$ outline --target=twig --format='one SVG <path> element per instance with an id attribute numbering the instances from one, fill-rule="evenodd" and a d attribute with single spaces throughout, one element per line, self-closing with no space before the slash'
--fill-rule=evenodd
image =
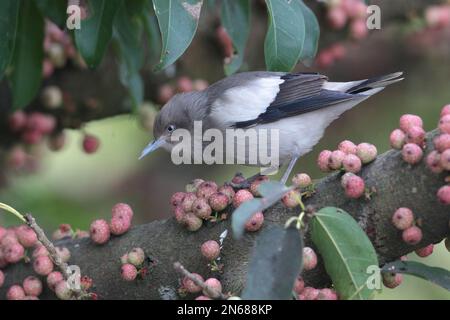
<path id="1" fill-rule="evenodd" d="M 212 298 L 226 300 L 227 298 L 223 293 L 209 286 L 203 281 L 199 279 L 193 274 L 186 270 L 184 266 L 179 262 L 175 262 L 174 265 L 174 269 L 181 274 L 186 277 L 193 281 L 197 286 L 201 287 L 206 294 Z"/>

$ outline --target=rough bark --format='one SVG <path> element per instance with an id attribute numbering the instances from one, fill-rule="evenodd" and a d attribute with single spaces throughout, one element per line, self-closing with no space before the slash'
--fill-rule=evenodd
<path id="1" fill-rule="evenodd" d="M 241 241 L 234 240 L 230 233 L 224 242 L 221 258 L 224 265 L 222 274 L 211 272 L 200 253 L 200 246 L 205 240 L 218 239 L 222 232 L 230 228 L 230 221 L 226 220 L 218 223 L 209 223 L 196 232 L 188 232 L 172 218 L 137 226 L 122 236 L 113 238 L 106 244 L 101 246 L 95 245 L 88 239 L 74 240 L 62 240 L 56 244 L 68 247 L 73 255 L 70 262 L 81 267 L 82 274 L 93 278 L 95 286 L 94 290 L 101 299 L 145 299 L 180 298 L 177 294 L 180 278 L 173 268 L 173 263 L 179 261 L 190 271 L 202 274 L 205 277 L 213 276 L 221 279 L 225 291 L 238 294 L 243 287 L 250 253 L 259 232 L 248 234 Z M 412 166 L 404 162 L 399 151 L 391 150 L 379 156 L 373 163 L 363 167 L 361 174 L 369 188 L 375 188 L 376 192 L 370 200 L 362 199 L 355 200 L 346 198 L 340 183 L 340 174 L 336 172 L 317 182 L 316 193 L 304 203 L 318 209 L 325 206 L 334 206 L 342 208 L 351 214 L 368 234 L 376 249 L 381 264 L 391 261 L 416 249 L 440 241 L 449 234 L 450 209 L 438 202 L 436 195 L 438 188 L 444 184 L 445 174 L 433 174 L 426 166 L 424 161 L 417 165 Z M 137 246 L 142 247 L 152 260 L 149 275 L 142 280 L 127 282 L 120 279 L 120 256 Z M 394 228 L 390 222 L 393 212 L 400 206 L 406 206 L 412 209 L 419 221 L 423 232 L 423 240 L 416 246 L 406 245 L 401 239 L 401 233 Z M 4 298 L 6 288 L 15 283 L 19 283 L 28 275 L 33 274 L 30 264 L 21 263 L 5 269 L 6 283 L 0 290 L 0 298 Z M 283 223 L 297 212 L 285 208 L 278 202 L 265 212 L 265 229 L 271 225 Z M 306 284 L 319 287 L 329 284 L 329 279 L 320 262 L 318 269 L 303 274 Z M 428 133 L 426 154 L 432 150 L 432 138 L 437 132 Z M 46 290 L 41 298 L 54 298 L 53 294 Z M 306 238 L 307 245 L 311 245 L 307 233 Z"/>

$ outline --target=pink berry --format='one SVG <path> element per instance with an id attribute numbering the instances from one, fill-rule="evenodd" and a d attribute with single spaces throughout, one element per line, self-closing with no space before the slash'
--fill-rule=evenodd
<path id="1" fill-rule="evenodd" d="M 350 34 L 354 39 L 359 40 L 366 38 L 368 34 L 368 30 L 365 19 L 357 19 L 353 21 L 352 21 L 350 25 Z"/>
<path id="2" fill-rule="evenodd" d="M 338 297 L 335 291 L 331 289 L 327 288 L 323 288 L 325 289 L 320 289 L 317 298 L 317 300 L 338 300 Z"/>
<path id="3" fill-rule="evenodd" d="M 175 218 L 178 223 L 183 224 L 185 223 L 185 219 L 186 213 L 181 207 L 182 206 L 178 206 L 173 209 L 173 210 Z"/>
<path id="4" fill-rule="evenodd" d="M 317 299 L 319 295 L 319 290 L 315 288 L 311 287 L 305 287 L 302 293 L 303 297 L 304 295 L 304 300 L 317 300 Z"/>
<path id="5" fill-rule="evenodd" d="M 450 114 L 447 114 L 440 118 L 438 125 L 439 128 L 442 134 L 443 133 L 450 134 Z"/>
<path id="6" fill-rule="evenodd" d="M 383 283 L 386 287 L 392 289 L 397 287 L 402 283 L 403 279 L 403 278 L 402 274 L 398 273 L 382 273 L 382 277 Z"/>
<path id="7" fill-rule="evenodd" d="M 110 233 L 114 235 L 121 235 L 125 233 L 129 230 L 131 225 L 131 221 L 127 218 L 124 219 L 119 217 L 113 217 L 111 220 L 109 225 Z"/>
<path id="8" fill-rule="evenodd" d="M 390 135 L 390 144 L 392 148 L 400 150 L 402 148 L 406 141 L 406 134 L 400 129 L 396 129 L 392 131 Z"/>
<path id="9" fill-rule="evenodd" d="M 38 244 L 40 245 L 36 246 L 32 254 L 32 257 L 35 258 L 39 257 L 40 256 L 48 256 L 49 254 L 48 250 L 42 244 Z"/>
<path id="10" fill-rule="evenodd" d="M 121 264 L 125 264 L 128 263 L 128 253 L 127 253 L 123 255 L 122 255 L 120 259 L 121 263 Z"/>
<path id="11" fill-rule="evenodd" d="M 317 164 L 319 168 L 322 172 L 330 172 L 329 163 L 331 156 L 332 152 L 329 150 L 323 150 L 319 155 L 317 160 Z"/>
<path id="12" fill-rule="evenodd" d="M 357 156 L 353 154 L 347 154 L 344 158 L 342 162 L 343 167 L 346 172 L 358 173 L 361 169 L 362 163 L 361 164 L 361 159 Z"/>
<path id="13" fill-rule="evenodd" d="M 27 117 L 25 113 L 22 111 L 17 111 L 10 115 L 8 120 L 9 128 L 10 128 L 12 132 L 18 132 L 22 130 L 25 126 L 27 121 Z"/>
<path id="14" fill-rule="evenodd" d="M 12 148 L 7 156 L 6 162 L 9 167 L 15 170 L 19 170 L 25 167 L 27 163 L 27 160 L 28 156 L 23 147 L 19 146 L 17 146 Z"/>
<path id="15" fill-rule="evenodd" d="M 66 247 L 55 247 L 56 251 L 60 257 L 63 262 L 68 262 L 70 260 L 71 254 L 68 248 Z"/>
<path id="16" fill-rule="evenodd" d="M 17 243 L 11 243 L 3 248 L 4 259 L 9 263 L 16 263 L 20 261 L 23 258 L 24 254 L 24 248 L 21 244 Z"/>
<path id="17" fill-rule="evenodd" d="M 107 242 L 109 240 L 110 236 L 110 229 L 108 224 L 106 220 L 100 219 L 93 221 L 90 226 L 90 236 L 92 241 L 97 244 L 103 244 Z"/>
<path id="18" fill-rule="evenodd" d="M 204 295 L 201 295 L 197 297 L 196 296 L 195 300 L 200 300 L 198 301 L 207 300 L 212 300 L 212 299 Z"/>
<path id="19" fill-rule="evenodd" d="M 205 198 L 207 199 L 213 194 L 217 192 L 218 187 L 216 183 L 212 181 L 205 181 L 199 185 L 197 192 L 197 197 L 201 198 Z"/>
<path id="20" fill-rule="evenodd" d="M 434 249 L 434 245 L 433 244 L 429 244 L 429 245 L 423 248 L 422 248 L 415 250 L 416 254 L 420 257 L 426 257 L 432 254 Z"/>
<path id="21" fill-rule="evenodd" d="M 207 287 L 208 288 L 203 290 L 203 294 L 204 294 L 212 298 L 217 298 L 218 294 L 222 292 L 222 286 L 219 280 L 215 278 L 210 278 L 205 281 L 205 284 Z"/>
<path id="22" fill-rule="evenodd" d="M 372 162 L 377 156 L 377 149 L 375 145 L 367 143 L 362 143 L 357 146 L 357 155 L 361 160 L 363 164 L 366 164 Z"/>
<path id="23" fill-rule="evenodd" d="M 143 249 L 139 247 L 135 248 L 134 248 L 128 253 L 127 257 L 127 261 L 133 265 L 137 267 L 143 264 L 145 260 L 145 254 Z"/>
<path id="24" fill-rule="evenodd" d="M 305 287 L 305 285 L 304 281 L 301 277 L 297 277 L 294 283 L 294 286 L 293 291 L 299 295 L 300 294 L 301 294 Z"/>
<path id="25" fill-rule="evenodd" d="M 421 229 L 415 226 L 411 226 L 403 231 L 402 236 L 404 242 L 411 245 L 415 245 L 419 243 L 422 239 L 422 233 Z"/>
<path id="26" fill-rule="evenodd" d="M 33 268 L 34 270 L 38 275 L 45 276 L 49 274 L 53 271 L 53 267 L 54 267 L 52 260 L 47 256 L 39 256 L 34 260 L 33 264 Z"/>
<path id="27" fill-rule="evenodd" d="M 440 173 L 444 170 L 443 169 L 440 164 L 440 153 L 435 150 L 433 150 L 433 151 L 429 153 L 426 159 L 426 162 L 429 169 L 434 173 Z"/>
<path id="28" fill-rule="evenodd" d="M 345 188 L 348 182 L 348 179 L 353 176 L 355 176 L 355 174 L 350 172 L 346 172 L 341 178 L 341 185 L 344 189 Z"/>
<path id="29" fill-rule="evenodd" d="M 257 212 L 252 215 L 252 217 L 246 222 L 245 226 L 245 230 L 249 232 L 253 232 L 257 231 L 262 227 L 264 220 L 264 216 L 262 212 Z"/>
<path id="30" fill-rule="evenodd" d="M 450 171 L 450 149 L 446 149 L 440 156 L 440 160 L 439 161 L 440 167 L 444 169 L 445 170 Z"/>
<path id="31" fill-rule="evenodd" d="M 4 273 L 3 274 L 2 270 L 0 270 L 0 288 L 3 286 L 5 278 Z"/>
<path id="32" fill-rule="evenodd" d="M 217 242 L 213 240 L 211 240 L 204 242 L 201 246 L 201 252 L 203 256 L 207 259 L 211 261 L 216 259 L 219 256 L 220 252 L 220 246 Z"/>
<path id="33" fill-rule="evenodd" d="M 345 141 L 340 142 L 337 149 L 347 154 L 356 154 L 357 152 L 357 147 L 352 141 L 348 140 L 343 140 Z"/>
<path id="34" fill-rule="evenodd" d="M 202 288 L 196 284 L 190 278 L 186 277 L 184 277 L 182 281 L 182 285 L 185 290 L 190 293 L 196 293 L 202 291 Z M 204 282 L 204 280 L 202 276 L 196 273 L 192 273 L 193 276 L 202 282 Z"/>
<path id="35" fill-rule="evenodd" d="M 324 49 L 318 54 L 316 59 L 316 63 L 319 68 L 327 68 L 331 66 L 334 63 L 335 59 L 333 52 L 330 50 Z"/>
<path id="36" fill-rule="evenodd" d="M 170 204 L 171 204 L 173 208 L 179 206 L 181 206 L 181 204 L 183 201 L 186 194 L 185 192 L 175 192 L 171 197 Z"/>
<path id="37" fill-rule="evenodd" d="M 200 229 L 202 225 L 203 221 L 202 219 L 191 213 L 187 214 L 186 215 L 184 221 L 187 229 L 192 232 L 194 232 Z"/>
<path id="38" fill-rule="evenodd" d="M 21 138 L 24 143 L 30 145 L 34 145 L 40 143 L 43 137 L 43 135 L 40 131 L 36 130 L 27 130 L 22 134 Z"/>
<path id="39" fill-rule="evenodd" d="M 403 207 L 396 210 L 392 217 L 392 222 L 395 227 L 399 230 L 405 230 L 409 228 L 413 225 L 414 221 L 414 216 L 412 211 L 408 208 Z"/>
<path id="40" fill-rule="evenodd" d="M 260 197 L 261 195 L 259 192 L 259 186 L 263 183 L 268 181 L 270 179 L 266 176 L 260 176 L 251 183 L 249 190 L 255 197 Z"/>
<path id="41" fill-rule="evenodd" d="M 241 174 L 243 173 L 236 173 L 234 177 L 232 178 L 231 183 L 235 184 L 239 185 L 237 184 L 241 184 L 245 182 L 246 182 L 246 178 Z"/>
<path id="42" fill-rule="evenodd" d="M 55 291 L 56 285 L 60 282 L 64 280 L 62 273 L 58 271 L 53 271 L 47 275 L 46 281 L 49 288 L 53 291 Z"/>
<path id="43" fill-rule="evenodd" d="M 448 149 L 450 149 L 450 134 L 442 134 L 440 135 L 435 137 L 433 141 L 435 147 L 438 152 L 443 152 Z"/>
<path id="44" fill-rule="evenodd" d="M 450 115 L 450 104 L 446 105 L 441 109 L 440 118 L 441 116 L 441 118 L 447 115 Z"/>
<path id="45" fill-rule="evenodd" d="M 234 197 L 235 193 L 234 189 L 229 185 L 223 185 L 225 186 L 221 186 L 218 190 L 218 192 L 222 193 L 226 195 L 227 195 L 228 199 L 228 204 L 231 204 Z"/>
<path id="46" fill-rule="evenodd" d="M 80 285 L 83 290 L 88 290 L 92 287 L 93 283 L 93 279 L 87 276 L 82 276 L 80 280 Z"/>
<path id="47" fill-rule="evenodd" d="M 193 84 L 192 80 L 188 77 L 184 76 L 182 76 L 178 78 L 177 83 L 178 91 L 181 92 L 189 92 L 193 90 Z"/>
<path id="48" fill-rule="evenodd" d="M 443 186 L 438 190 L 437 195 L 438 198 L 441 203 L 445 205 L 450 205 L 450 186 L 446 185 L 447 186 Z"/>
<path id="49" fill-rule="evenodd" d="M 193 210 L 193 204 L 194 202 L 197 198 L 196 194 L 187 192 L 189 193 L 186 193 L 180 206 L 185 212 L 189 212 Z"/>
<path id="50" fill-rule="evenodd" d="M 406 142 L 409 143 L 414 143 L 420 146 L 422 146 L 424 142 L 425 138 L 425 134 L 426 134 L 422 127 L 416 126 L 410 126 L 406 132 Z"/>
<path id="51" fill-rule="evenodd" d="M 58 228 L 52 235 L 52 237 L 54 240 L 58 240 L 62 239 L 66 237 L 72 237 L 72 229 L 70 225 L 68 224 L 60 224 Z"/>
<path id="52" fill-rule="evenodd" d="M 410 164 L 416 164 L 420 162 L 423 156 L 423 152 L 421 148 L 417 145 L 412 143 L 408 143 L 403 146 L 402 153 L 402 157 L 404 161 Z"/>
<path id="53" fill-rule="evenodd" d="M 423 122 L 421 118 L 419 116 L 410 114 L 405 114 L 401 116 L 399 122 L 400 129 L 404 131 L 405 132 L 407 132 L 410 127 L 414 126 L 423 127 Z"/>
<path id="54" fill-rule="evenodd" d="M 165 84 L 158 88 L 158 101 L 162 104 L 164 104 L 168 102 L 172 97 L 175 93 L 173 88 L 172 86 L 168 84 Z"/>
<path id="55" fill-rule="evenodd" d="M 205 180 L 199 179 L 195 179 L 190 182 L 190 183 L 185 186 L 186 192 L 190 192 L 195 193 L 197 192 L 198 188 L 204 181 Z"/>
<path id="56" fill-rule="evenodd" d="M 112 218 L 117 217 L 123 216 L 128 217 L 129 221 L 130 220 L 132 219 L 134 214 L 132 209 L 131 206 L 125 203 L 118 203 L 114 205 L 112 209 Z"/>
<path id="57" fill-rule="evenodd" d="M 38 242 L 36 234 L 30 227 L 24 225 L 20 225 L 16 230 L 16 234 L 20 243 L 26 248 L 28 248 L 32 247 Z"/>
<path id="58" fill-rule="evenodd" d="M 54 290 L 57 297 L 61 300 L 70 300 L 72 297 L 72 291 L 69 286 L 67 282 L 63 280 L 57 283 Z"/>
<path id="59" fill-rule="evenodd" d="M 212 212 L 212 210 L 206 198 L 200 197 L 195 200 L 192 206 L 192 208 L 194 215 L 198 217 L 198 218 L 205 219 L 209 218 Z"/>
<path id="60" fill-rule="evenodd" d="M 339 150 L 336 150 L 331 153 L 331 154 L 328 165 L 330 169 L 336 170 L 340 169 L 342 166 L 343 159 L 345 158 L 346 154 L 343 152 Z"/>
<path id="61" fill-rule="evenodd" d="M 288 192 L 283 196 L 281 200 L 284 206 L 288 208 L 294 208 L 298 206 L 299 204 L 299 200 L 301 196 L 299 191 L 294 189 Z"/>
<path id="62" fill-rule="evenodd" d="M 332 28 L 337 30 L 342 29 L 345 25 L 347 21 L 347 15 L 343 9 L 339 7 L 335 7 L 328 10 L 327 15 L 327 19 L 329 23 Z"/>
<path id="63" fill-rule="evenodd" d="M 228 205 L 229 201 L 229 197 L 221 192 L 217 192 L 217 193 L 212 194 L 209 198 L 208 202 L 213 211 L 218 212 L 223 211 Z"/>
<path id="64" fill-rule="evenodd" d="M 360 177 L 355 175 L 348 177 L 347 181 L 345 188 L 345 193 L 347 197 L 356 199 L 360 197 L 364 194 L 365 190 L 365 185 L 364 180 Z"/>
<path id="65" fill-rule="evenodd" d="M 98 150 L 100 143 L 97 137 L 96 137 L 92 135 L 86 134 L 83 139 L 82 145 L 85 153 L 90 154 L 94 153 Z"/>
<path id="66" fill-rule="evenodd" d="M 251 192 L 245 189 L 241 189 L 235 193 L 235 195 L 233 199 L 233 205 L 235 208 L 239 207 L 242 203 L 250 200 L 254 198 L 254 197 Z"/>
<path id="67" fill-rule="evenodd" d="M 23 282 L 23 288 L 26 295 L 31 296 L 38 296 L 42 293 L 43 285 L 42 287 L 42 282 L 37 278 L 33 276 L 28 276 L 30 277 L 25 278 Z"/>
<path id="68" fill-rule="evenodd" d="M 18 285 L 14 285 L 10 287 L 7 292 L 6 295 L 7 300 L 21 300 L 25 298 L 25 293 L 22 287 Z"/>
<path id="69" fill-rule="evenodd" d="M 304 247 L 303 250 L 303 269 L 307 271 L 314 269 L 317 265 L 317 256 L 313 249 L 309 247 Z"/>
<path id="70" fill-rule="evenodd" d="M 128 263 L 121 266 L 121 276 L 123 280 L 128 281 L 132 281 L 136 279 L 137 275 L 137 270 L 135 266 L 129 263 Z"/>
<path id="71" fill-rule="evenodd" d="M 308 174 L 304 173 L 299 173 L 301 174 L 296 174 L 292 179 L 292 181 L 293 185 L 299 188 L 305 188 L 311 185 L 312 183 L 311 177 Z"/>

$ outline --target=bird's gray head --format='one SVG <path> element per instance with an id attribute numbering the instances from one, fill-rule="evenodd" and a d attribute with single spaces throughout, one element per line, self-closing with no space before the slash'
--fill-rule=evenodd
<path id="1" fill-rule="evenodd" d="M 153 132 L 154 140 L 143 150 L 139 159 L 140 159 L 155 150 L 161 147 L 169 151 L 172 149 L 173 145 L 178 142 L 171 142 L 171 137 L 175 130 L 180 129 L 193 130 L 193 122 L 196 120 L 202 120 L 204 113 L 202 110 L 206 103 L 202 103 L 203 99 L 201 92 L 191 92 L 178 94 L 171 98 L 163 107 L 156 117 L 153 126 Z"/>

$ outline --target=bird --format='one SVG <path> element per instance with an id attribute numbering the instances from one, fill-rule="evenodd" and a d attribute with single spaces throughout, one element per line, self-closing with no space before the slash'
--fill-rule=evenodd
<path id="1" fill-rule="evenodd" d="M 217 129 L 221 132 L 240 129 L 245 132 L 249 130 L 277 130 L 279 137 L 277 153 L 279 158 L 276 164 L 276 168 L 268 167 L 268 171 L 286 166 L 281 182 L 285 183 L 299 158 L 312 150 L 323 136 L 326 128 L 342 114 L 392 84 L 403 80 L 403 71 L 356 81 L 342 82 L 330 82 L 327 76 L 314 72 L 304 72 L 294 73 L 263 71 L 253 71 L 234 74 L 216 82 L 203 90 L 175 94 L 161 109 L 155 118 L 153 128 L 154 141 L 148 144 L 140 155 L 139 160 L 160 147 L 170 152 L 178 142 L 172 141 L 171 137 L 181 128 L 193 135 L 195 122 L 201 122 L 203 132 L 209 129 Z M 245 141 L 245 147 L 249 150 L 242 156 L 246 159 L 240 159 L 242 163 L 260 148 L 250 141 Z M 247 165 L 263 166 L 259 161 Z M 233 158 L 238 161 L 236 153 Z"/>

